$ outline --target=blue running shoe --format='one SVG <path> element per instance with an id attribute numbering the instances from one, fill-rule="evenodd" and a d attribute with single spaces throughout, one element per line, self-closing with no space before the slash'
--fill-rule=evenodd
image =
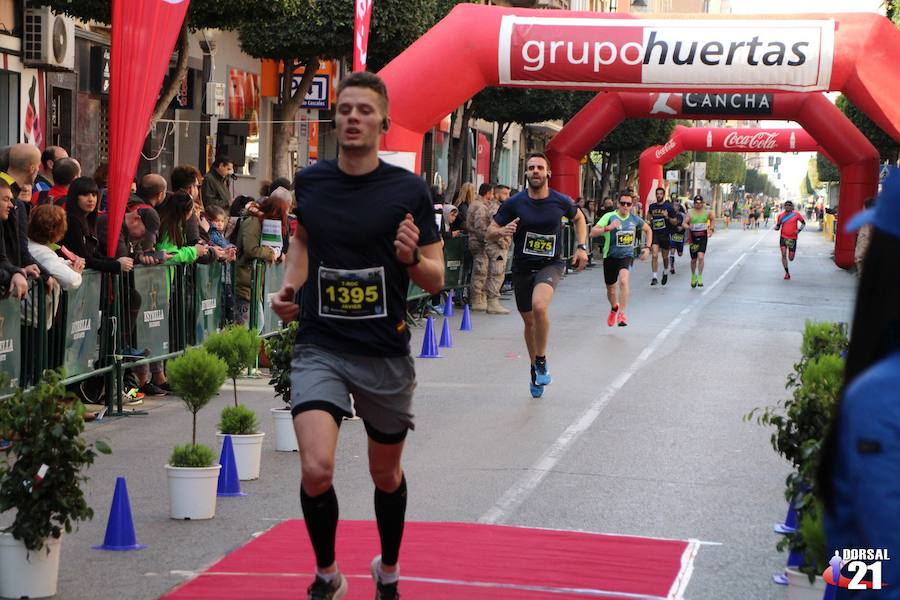
<path id="1" fill-rule="evenodd" d="M 536 384 L 536 370 L 534 365 L 531 365 L 530 370 L 530 384 L 529 384 L 531 396 L 534 398 L 540 398 L 543 393 L 543 386 Z"/>
<path id="2" fill-rule="evenodd" d="M 546 359 L 540 360 L 536 360 L 534 367 L 535 369 L 535 375 L 534 380 L 536 384 L 541 386 L 548 385 L 552 382 L 552 380 L 547 366 Z"/>

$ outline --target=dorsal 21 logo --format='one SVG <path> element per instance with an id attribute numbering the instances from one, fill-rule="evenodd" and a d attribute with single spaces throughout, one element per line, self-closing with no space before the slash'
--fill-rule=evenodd
<path id="1" fill-rule="evenodd" d="M 823 579 L 827 584 L 852 590 L 863 590 L 870 589 L 879 590 L 888 585 L 882 581 L 882 562 L 890 559 L 887 549 L 866 549 L 855 548 L 851 549 L 844 549 L 840 552 L 836 551 L 834 555 L 829 562 L 829 566 L 823 573 Z M 852 574 L 852 577 L 847 577 L 842 574 L 843 569 Z M 870 573 L 872 577 L 865 577 Z"/>

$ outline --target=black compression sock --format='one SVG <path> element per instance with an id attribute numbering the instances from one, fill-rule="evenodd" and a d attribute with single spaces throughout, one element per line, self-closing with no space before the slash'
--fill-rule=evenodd
<path id="1" fill-rule="evenodd" d="M 398 561 L 404 526 L 407 501 L 407 487 L 404 473 L 399 488 L 390 494 L 376 488 L 374 494 L 374 505 L 382 552 L 381 560 L 383 564 L 391 566 L 396 565 Z"/>
<path id="2" fill-rule="evenodd" d="M 323 569 L 332 565 L 335 561 L 335 540 L 339 514 L 337 497 L 333 485 L 321 495 L 313 497 L 309 496 L 301 486 L 301 505 L 307 529 L 316 557 L 317 568 Z"/>
<path id="3" fill-rule="evenodd" d="M 535 356 L 535 364 L 538 365 L 542 365 L 546 363 L 546 356 L 542 355 L 538 356 Z"/>

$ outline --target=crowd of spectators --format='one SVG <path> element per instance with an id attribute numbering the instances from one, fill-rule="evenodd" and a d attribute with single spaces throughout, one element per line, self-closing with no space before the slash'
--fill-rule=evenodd
<path id="1" fill-rule="evenodd" d="M 132 186 L 113 256 L 107 255 L 107 164 L 102 164 L 91 178 L 84 175 L 76 158 L 70 157 L 66 149 L 54 145 L 42 151 L 30 144 L 19 144 L 0 150 L 0 287 L 3 297 L 27 298 L 30 282 L 41 281 L 46 289 L 51 322 L 57 308 L 60 291 L 81 287 L 85 269 L 115 274 L 128 274 L 138 265 L 234 263 L 236 299 L 230 298 L 232 269 L 225 269 L 228 319 L 247 324 L 249 311 L 251 261 L 258 258 L 270 264 L 283 260 L 290 234 L 292 197 L 290 182 L 284 178 L 266 184 L 258 200 L 244 195 L 233 199 L 230 184 L 234 168 L 228 156 L 218 156 L 205 177 L 193 166 L 177 166 L 168 179 L 153 173 L 138 178 Z M 138 403 L 143 395 L 165 396 L 169 391 L 162 362 L 132 370 L 134 390 L 129 390 L 130 403 Z M 265 221 L 274 221 L 282 236 L 281 244 L 263 243 Z M 141 297 L 130 290 L 132 331 Z M 122 353 L 141 358 L 146 352 L 129 346 Z"/>

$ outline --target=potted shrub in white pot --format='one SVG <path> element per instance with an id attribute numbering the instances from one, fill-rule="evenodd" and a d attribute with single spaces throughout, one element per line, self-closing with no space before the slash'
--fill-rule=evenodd
<path id="1" fill-rule="evenodd" d="M 192 443 L 175 447 L 166 468 L 170 501 L 170 517 L 174 519 L 209 519 L 215 516 L 218 475 L 222 465 L 215 464 L 216 457 L 212 449 L 204 445 L 197 444 L 196 431 L 196 415 L 219 390 L 226 378 L 226 366 L 222 360 L 202 348 L 191 348 L 183 355 L 169 362 L 167 368 L 168 380 L 174 392 L 179 395 L 192 415 Z"/>
<path id="2" fill-rule="evenodd" d="M 234 405 L 238 406 L 236 379 L 249 369 L 254 366 L 259 353 L 260 345 L 260 339 L 257 333 L 241 325 L 230 325 L 220 332 L 210 335 L 204 342 L 204 348 L 219 358 L 225 363 L 228 377 L 233 381 Z"/>
<path id="3" fill-rule="evenodd" d="M 800 568 L 788 567 L 786 571 L 788 579 L 788 600 L 822 600 L 827 585 L 822 576 L 828 566 L 829 556 L 827 546 L 827 539 L 822 518 L 822 506 L 817 502 L 812 504 L 801 519 L 797 533 L 803 542 L 804 550 L 804 563 Z"/>
<path id="4" fill-rule="evenodd" d="M 260 469 L 262 444 L 265 433 L 258 432 L 256 416 L 253 411 L 244 405 L 240 404 L 233 407 L 226 407 L 221 412 L 217 435 L 218 447 L 220 452 L 226 436 L 231 436 L 238 477 L 241 481 L 259 479 Z"/>
<path id="5" fill-rule="evenodd" d="M 286 327 L 266 339 L 265 344 L 265 349 L 270 365 L 270 377 L 269 384 L 273 386 L 275 398 L 281 398 L 284 404 L 280 407 L 270 409 L 274 421 L 275 443 L 277 451 L 295 452 L 299 450 L 291 412 L 291 391 L 290 374 L 294 343 L 299 322 L 293 321 Z"/>
<path id="6" fill-rule="evenodd" d="M 93 518 L 93 512 L 86 502 L 80 484 L 87 479 L 80 473 L 94 462 L 96 452 L 109 453 L 109 447 L 100 440 L 90 445 L 81 437 L 84 427 L 84 405 L 66 390 L 57 371 L 46 371 L 42 379 L 31 391 L 24 393 L 21 388 L 15 389 L 13 396 L 0 402 L 0 430 L 6 438 L 14 440 L 8 458 L 0 463 L 0 513 L 14 508 L 16 513 L 13 523 L 0 532 L 0 596 L 14 598 L 38 598 L 56 595 L 61 538 L 64 532 L 71 532 L 76 522 Z"/>

